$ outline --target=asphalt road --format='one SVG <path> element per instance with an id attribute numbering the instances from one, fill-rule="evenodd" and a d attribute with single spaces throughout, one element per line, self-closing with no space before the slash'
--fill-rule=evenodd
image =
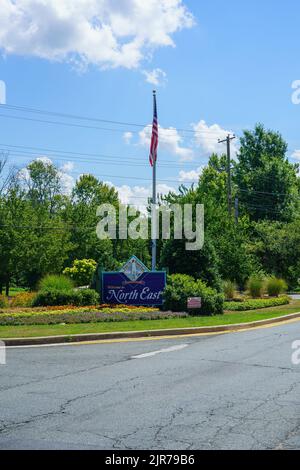
<path id="1" fill-rule="evenodd" d="M 0 366 L 0 449 L 240 449 L 300 449 L 300 365 L 292 365 L 292 342 L 300 339 L 300 321 L 274 327 L 216 336 L 177 338 L 153 341 L 16 349 L 7 350 L 7 366 Z"/>

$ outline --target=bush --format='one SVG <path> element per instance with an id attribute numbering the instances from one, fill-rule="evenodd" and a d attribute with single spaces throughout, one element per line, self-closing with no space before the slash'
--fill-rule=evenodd
<path id="1" fill-rule="evenodd" d="M 234 299 L 236 295 L 237 287 L 235 283 L 229 280 L 225 281 L 223 281 L 223 290 L 225 297 L 226 300 L 232 300 Z"/>
<path id="2" fill-rule="evenodd" d="M 262 276 L 258 274 L 255 274 L 250 277 L 247 283 L 247 288 L 252 298 L 261 298 L 263 294 L 264 288 L 264 280 Z"/>
<path id="3" fill-rule="evenodd" d="M 285 293 L 286 292 L 288 287 L 286 283 L 283 279 L 279 279 L 275 277 L 270 277 L 267 281 L 266 286 L 268 294 L 271 297 L 277 297 L 281 294 Z"/>
<path id="4" fill-rule="evenodd" d="M 67 277 L 63 275 L 47 275 L 40 281 L 39 286 L 39 290 L 42 291 L 51 291 L 51 290 L 63 292 L 61 291 L 70 291 L 74 288 L 74 284 L 72 280 Z"/>
<path id="5" fill-rule="evenodd" d="M 100 300 L 99 294 L 94 290 L 90 289 L 83 289 L 79 291 L 79 293 L 80 303 L 77 305 L 84 306 L 98 305 Z"/>
<path id="6" fill-rule="evenodd" d="M 246 301 L 238 303 L 236 302 L 225 302 L 224 307 L 226 310 L 233 311 L 244 311 L 255 310 L 274 307 L 279 306 L 286 305 L 290 303 L 290 298 L 287 296 L 282 296 L 277 298 L 261 299 L 250 299 Z"/>
<path id="7" fill-rule="evenodd" d="M 202 297 L 202 306 L 199 311 L 195 310 L 188 312 L 197 315 L 215 315 L 223 313 L 223 305 L 224 299 L 222 294 L 220 294 L 215 290 L 209 287 L 201 280 L 196 281 L 191 276 L 185 275 L 177 274 L 168 277 L 168 281 L 167 286 L 164 292 L 164 302 L 163 309 L 178 312 L 183 312 L 187 311 L 187 302 L 189 297 Z"/>
<path id="8" fill-rule="evenodd" d="M 48 290 L 43 290 L 38 293 L 35 298 L 33 304 L 34 307 L 45 306 L 60 306 L 69 305 L 82 306 L 97 305 L 99 302 L 99 296 L 97 292 L 93 290 L 88 289 L 84 290 L 76 290 L 62 291 L 54 289 Z"/>
<path id="9" fill-rule="evenodd" d="M 24 293 L 19 293 L 14 296 L 11 301 L 10 304 L 11 307 L 32 307 L 34 299 L 35 299 L 36 295 L 36 293 L 22 292 Z"/>
<path id="10" fill-rule="evenodd" d="M 97 267 L 96 261 L 92 259 L 84 259 L 82 260 L 74 260 L 72 268 L 66 268 L 63 272 L 63 274 L 70 277 L 75 282 L 77 286 L 83 286 L 90 285 L 92 279 Z"/>
<path id="11" fill-rule="evenodd" d="M 4 296 L 0 295 L 0 308 L 4 308 L 8 307 L 8 299 Z"/>

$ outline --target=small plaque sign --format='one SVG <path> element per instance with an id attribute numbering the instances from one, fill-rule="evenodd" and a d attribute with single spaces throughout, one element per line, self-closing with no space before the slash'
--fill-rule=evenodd
<path id="1" fill-rule="evenodd" d="M 189 310 L 196 309 L 200 309 L 202 306 L 202 299 L 199 297 L 195 297 L 193 298 L 188 298 L 187 307 Z"/>

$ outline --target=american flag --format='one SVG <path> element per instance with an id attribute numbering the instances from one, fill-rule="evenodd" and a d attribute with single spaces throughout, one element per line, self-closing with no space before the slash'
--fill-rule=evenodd
<path id="1" fill-rule="evenodd" d="M 152 130 L 152 134 L 150 150 L 150 154 L 149 158 L 150 164 L 152 168 L 157 160 L 158 138 L 158 119 L 157 110 L 156 95 L 154 92 L 154 113 Z"/>

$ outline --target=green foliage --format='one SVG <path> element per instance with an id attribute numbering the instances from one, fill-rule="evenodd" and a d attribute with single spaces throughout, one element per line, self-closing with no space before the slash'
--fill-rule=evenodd
<path id="1" fill-rule="evenodd" d="M 240 206 L 250 215 L 252 220 L 258 221 L 262 219 L 272 220 L 287 221 L 292 220 L 296 210 L 299 209 L 299 186 L 297 177 L 298 165 L 291 164 L 287 157 L 287 144 L 279 133 L 273 132 L 265 129 L 263 125 L 258 124 L 253 131 L 245 131 L 244 135 L 241 139 L 241 144 L 238 159 L 239 160 L 234 172 L 234 179 L 238 187 Z"/>
<path id="2" fill-rule="evenodd" d="M 8 307 L 8 300 L 5 296 L 1 295 L 0 296 L 0 308 L 4 308 Z"/>
<path id="3" fill-rule="evenodd" d="M 91 259 L 84 259 L 82 260 L 74 260 L 72 268 L 66 268 L 63 272 L 63 274 L 69 277 L 74 281 L 77 286 L 82 286 L 89 285 L 96 270 L 97 264 L 95 260 Z"/>
<path id="4" fill-rule="evenodd" d="M 266 222 L 266 221 L 253 224 L 252 229 L 252 236 L 248 243 L 248 250 L 255 256 L 265 272 L 276 277 L 285 279 L 292 290 L 297 286 L 300 275 L 300 218 L 298 217 L 292 223 Z"/>
<path id="5" fill-rule="evenodd" d="M 298 166 L 290 163 L 287 158 L 287 146 L 280 134 L 267 130 L 261 125 L 257 125 L 254 130 L 244 132 L 237 161 L 230 162 L 233 168 L 233 198 L 239 197 L 239 223 L 235 225 L 234 218 L 228 217 L 226 156 L 212 155 L 200 176 L 198 183 L 189 188 L 183 186 L 162 199 L 161 204 L 191 204 L 194 209 L 196 204 L 205 204 L 205 244 L 202 250 L 188 253 L 185 248 L 186 240 L 174 240 L 174 230 L 171 231 L 171 240 L 158 240 L 158 258 L 160 267 L 168 267 L 171 274 L 185 274 L 201 280 L 208 286 L 222 292 L 221 279 L 225 279 L 243 288 L 252 273 L 263 272 L 268 276 L 285 279 L 291 290 L 297 288 L 300 275 L 300 180 L 297 176 Z M 149 267 L 151 243 L 147 240 L 99 240 L 95 229 L 99 220 L 96 209 L 102 202 L 115 206 L 117 219 L 119 215 L 119 198 L 116 190 L 91 175 L 82 175 L 76 183 L 71 195 L 64 195 L 59 169 L 47 161 L 37 160 L 27 165 L 29 179 L 14 178 L 10 170 L 4 172 L 0 163 L 0 292 L 8 292 L 11 285 L 34 289 L 45 275 L 62 273 L 65 268 L 74 269 L 74 273 L 68 272 L 77 285 L 90 283 L 90 273 L 76 272 L 74 261 L 94 259 L 100 269 L 115 270 L 134 253 Z M 54 290 L 61 290 L 61 285 L 54 283 Z"/>
<path id="6" fill-rule="evenodd" d="M 33 302 L 33 307 L 50 306 L 56 306 L 73 305 L 78 306 L 93 305 L 97 305 L 99 302 L 99 296 L 96 291 L 88 289 L 76 290 L 58 290 L 53 288 L 46 290 L 41 290 L 37 295 Z"/>
<path id="7" fill-rule="evenodd" d="M 186 240 L 170 240 L 166 241 L 163 247 L 160 263 L 162 267 L 168 266 L 170 274 L 185 274 L 200 279 L 209 286 L 221 291 L 221 280 L 218 268 L 218 261 L 213 243 L 207 238 L 206 238 L 204 246 L 202 250 L 192 251 L 186 252 Z"/>
<path id="8" fill-rule="evenodd" d="M 253 299 L 260 298 L 262 297 L 264 290 L 265 283 L 264 280 L 263 276 L 259 274 L 253 274 L 249 279 L 247 283 L 247 288 L 250 294 Z"/>
<path id="9" fill-rule="evenodd" d="M 283 279 L 279 279 L 275 277 L 271 277 L 267 279 L 266 284 L 266 288 L 269 296 L 272 297 L 277 297 L 281 294 L 285 293 L 286 292 L 288 287 L 286 283 Z"/>
<path id="10" fill-rule="evenodd" d="M 279 306 L 286 305 L 290 303 L 290 298 L 287 296 L 282 296 L 277 298 L 263 299 L 252 299 L 242 302 L 225 302 L 224 309 L 230 311 L 245 311 L 262 309 L 266 308 Z"/>
<path id="11" fill-rule="evenodd" d="M 207 286 L 203 281 L 199 280 L 196 281 L 192 276 L 176 274 L 168 277 L 167 286 L 164 293 L 164 304 L 163 309 L 178 312 L 183 312 L 187 311 L 187 302 L 189 297 L 202 297 L 202 308 L 198 311 L 193 311 L 193 315 L 215 315 L 223 313 L 223 304 L 224 300 L 223 295 L 218 293 L 217 291 Z"/>
<path id="12" fill-rule="evenodd" d="M 79 292 L 79 302 L 77 305 L 83 306 L 98 305 L 100 300 L 99 294 L 94 290 L 92 289 L 81 289 Z"/>
<path id="13" fill-rule="evenodd" d="M 225 280 L 227 281 L 223 281 L 223 286 L 222 284 L 224 294 L 226 300 L 230 300 L 234 299 L 236 295 L 237 287 L 235 283 L 229 280 Z"/>
<path id="14" fill-rule="evenodd" d="M 39 290 L 42 291 L 48 291 L 52 290 L 57 291 L 70 291 L 73 289 L 74 285 L 73 281 L 66 276 L 64 275 L 47 275 L 40 281 L 39 286 Z"/>

